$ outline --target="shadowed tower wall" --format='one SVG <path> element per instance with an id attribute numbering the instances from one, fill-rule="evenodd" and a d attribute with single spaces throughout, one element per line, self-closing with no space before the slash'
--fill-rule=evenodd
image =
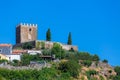
<path id="1" fill-rule="evenodd" d="M 33 24 L 32 25 L 30 24 L 21 24 L 17 26 L 16 29 L 16 43 L 22 43 L 26 42 L 33 41 L 37 40 L 37 25 Z"/>

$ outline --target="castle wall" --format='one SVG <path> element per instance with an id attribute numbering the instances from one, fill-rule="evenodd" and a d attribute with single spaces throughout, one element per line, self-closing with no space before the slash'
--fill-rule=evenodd
<path id="1" fill-rule="evenodd" d="M 25 24 L 21 24 L 17 26 L 16 31 L 16 43 L 19 44 L 17 43 L 22 43 L 32 41 L 37 40 L 37 25 L 31 24 L 33 25 L 29 24 L 31 25 Z"/>

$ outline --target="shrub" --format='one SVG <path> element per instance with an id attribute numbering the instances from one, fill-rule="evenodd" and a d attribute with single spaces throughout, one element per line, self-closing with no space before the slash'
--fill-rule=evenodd
<path id="1" fill-rule="evenodd" d="M 70 75 L 76 78 L 77 78 L 77 77 L 79 74 L 80 69 L 80 65 L 75 61 L 68 61 L 64 62 L 61 62 L 59 65 L 58 69 L 62 71 L 60 72 L 66 73 L 70 73 Z"/>
<path id="2" fill-rule="evenodd" d="M 88 67 L 91 66 L 92 62 L 93 61 L 87 60 L 86 60 L 82 61 L 82 63 L 83 65 Z"/>
<path id="3" fill-rule="evenodd" d="M 51 50 L 49 49 L 44 49 L 42 52 L 43 55 L 51 55 Z"/>
<path id="4" fill-rule="evenodd" d="M 91 60 L 91 55 L 87 52 L 81 52 L 79 53 L 78 54 L 78 59 L 83 60 Z"/>
<path id="5" fill-rule="evenodd" d="M 9 61 L 5 59 L 1 59 L 0 62 L 1 63 L 7 62 Z"/>
<path id="6" fill-rule="evenodd" d="M 19 60 L 14 59 L 13 62 L 12 66 L 13 65 L 14 66 L 19 66 Z"/>
<path id="7" fill-rule="evenodd" d="M 104 59 L 102 62 L 104 63 L 108 63 L 108 60 Z"/>
<path id="8" fill-rule="evenodd" d="M 28 54 L 23 54 L 21 57 L 21 62 L 23 66 L 26 66 L 30 64 L 30 55 Z"/>
<path id="9" fill-rule="evenodd" d="M 94 75 L 98 74 L 98 72 L 94 70 L 88 70 L 90 71 L 86 71 L 86 73 L 88 80 L 98 80 L 95 78 L 91 76 Z"/>
<path id="10" fill-rule="evenodd" d="M 22 48 L 25 49 L 32 49 L 33 47 L 31 43 L 26 43 L 24 44 L 23 44 Z"/>
<path id="11" fill-rule="evenodd" d="M 120 77 L 120 66 L 116 66 L 114 69 L 118 76 L 119 75 Z"/>
<path id="12" fill-rule="evenodd" d="M 45 49 L 45 42 L 41 42 L 40 45 L 41 43 L 41 49 Z"/>
<path id="13" fill-rule="evenodd" d="M 61 59 L 61 53 L 62 55 L 61 51 L 62 53 L 62 48 L 60 44 L 59 43 L 55 43 L 54 42 L 53 47 L 51 50 L 52 55 L 54 55 L 58 58 Z"/>
<path id="14" fill-rule="evenodd" d="M 118 75 L 114 77 L 113 80 L 120 80 L 120 75 L 119 77 Z"/>
<path id="15" fill-rule="evenodd" d="M 98 74 L 98 72 L 94 70 L 90 70 L 86 72 L 86 74 L 92 76 L 90 75 L 94 75 Z"/>
<path id="16" fill-rule="evenodd" d="M 39 50 L 40 48 L 40 44 L 39 40 L 36 44 L 36 49 Z"/>
<path id="17" fill-rule="evenodd" d="M 99 56 L 95 54 L 95 55 L 92 56 L 92 61 L 99 61 L 100 60 Z"/>

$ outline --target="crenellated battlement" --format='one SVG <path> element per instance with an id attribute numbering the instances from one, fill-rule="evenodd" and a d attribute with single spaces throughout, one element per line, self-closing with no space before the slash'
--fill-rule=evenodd
<path id="1" fill-rule="evenodd" d="M 37 24 L 32 24 L 24 23 L 20 23 L 16 28 L 16 43 L 20 43 L 32 41 L 37 40 Z"/>
<path id="2" fill-rule="evenodd" d="M 19 26 L 26 27 L 37 27 L 38 25 L 37 24 L 33 24 L 25 23 L 20 23 Z"/>

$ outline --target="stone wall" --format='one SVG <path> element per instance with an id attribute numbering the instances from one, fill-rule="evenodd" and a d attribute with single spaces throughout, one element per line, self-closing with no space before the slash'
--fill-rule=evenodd
<path id="1" fill-rule="evenodd" d="M 44 42 L 45 44 L 45 46 L 43 47 L 50 49 L 53 47 L 54 43 L 57 43 L 61 45 L 63 49 L 67 50 L 71 50 L 72 49 L 76 51 L 78 51 L 78 47 L 73 45 L 68 45 L 57 42 L 46 41 L 42 41 L 38 40 L 36 42 L 37 45 L 37 42 Z M 41 48 L 41 45 L 40 46 Z"/>
<path id="2" fill-rule="evenodd" d="M 29 24 L 31 25 L 25 24 L 21 24 L 17 26 L 16 29 L 16 43 L 22 43 L 32 41 L 37 40 L 37 25 L 31 24 L 33 25 Z"/>
<path id="3" fill-rule="evenodd" d="M 76 51 L 78 51 L 78 47 L 73 45 L 68 45 L 57 42 L 45 41 L 38 40 L 34 41 L 26 42 L 25 43 L 21 43 L 14 45 L 14 48 L 19 47 L 21 47 L 26 43 L 30 43 L 34 48 L 38 49 L 42 49 L 42 47 L 46 48 L 47 49 L 51 49 L 53 47 L 54 43 L 57 43 L 61 45 L 63 49 L 67 50 L 71 50 L 72 49 Z M 44 46 L 42 45 L 44 42 Z M 39 42 L 39 46 L 38 44 Z"/>

